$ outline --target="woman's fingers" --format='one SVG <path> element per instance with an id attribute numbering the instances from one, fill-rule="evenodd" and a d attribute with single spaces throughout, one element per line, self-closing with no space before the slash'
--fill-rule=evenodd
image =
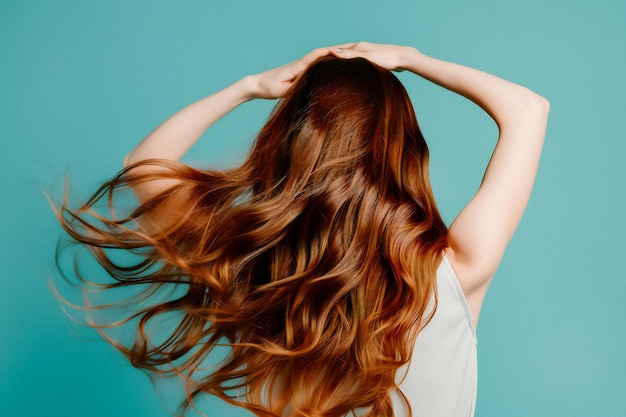
<path id="1" fill-rule="evenodd" d="M 400 64 L 402 55 L 407 53 L 407 47 L 397 46 L 393 45 L 377 44 L 365 42 L 357 42 L 345 48 L 340 47 L 331 52 L 335 56 L 345 58 L 354 58 L 359 57 L 364 58 L 389 70 L 395 71 L 399 71 L 403 70 Z"/>
<path id="2" fill-rule="evenodd" d="M 339 49 L 347 49 L 355 45 L 354 43 L 346 43 L 346 44 L 317 48 L 313 50 L 295 62 L 299 62 L 305 66 L 305 68 L 319 58 L 330 55 L 331 54 Z"/>
<path id="3" fill-rule="evenodd" d="M 317 48 L 311 51 L 299 59 L 272 70 L 267 71 L 256 76 L 260 88 L 259 97 L 266 98 L 277 98 L 283 96 L 292 82 L 314 62 L 319 58 L 330 55 L 345 58 L 350 58 L 361 57 L 369 60 L 391 70 L 396 69 L 397 54 L 394 50 L 395 46 L 374 44 L 365 42 L 351 42 L 325 47 Z"/>
<path id="4" fill-rule="evenodd" d="M 289 71 L 290 79 L 294 79 L 301 73 L 307 69 L 313 62 L 322 57 L 335 54 L 338 50 L 347 50 L 355 45 L 355 43 L 347 43 L 333 46 L 317 48 L 313 50 L 299 59 L 285 66 Z"/>
<path id="5" fill-rule="evenodd" d="M 383 45 L 377 44 L 375 44 L 367 42 L 355 42 L 357 43 L 353 43 L 353 45 L 350 49 L 361 52 L 370 52 L 377 49 Z"/>
<path id="6" fill-rule="evenodd" d="M 354 58 L 358 57 L 365 58 L 371 60 L 368 52 L 350 47 L 344 48 L 340 47 L 336 48 L 332 51 L 332 55 L 337 57 L 344 58 Z"/>

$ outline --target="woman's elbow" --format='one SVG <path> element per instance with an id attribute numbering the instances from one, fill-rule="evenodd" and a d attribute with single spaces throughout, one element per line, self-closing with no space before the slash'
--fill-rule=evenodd
<path id="1" fill-rule="evenodd" d="M 528 99 L 526 105 L 529 111 L 531 111 L 535 114 L 542 116 L 546 118 L 549 113 L 550 109 L 550 104 L 549 100 L 542 96 L 538 94 L 533 92 L 531 96 Z"/>
<path id="2" fill-rule="evenodd" d="M 542 96 L 538 95 L 537 94 L 537 99 L 539 103 L 538 105 L 543 114 L 548 115 L 550 110 L 550 103 L 548 99 Z"/>
<path id="3" fill-rule="evenodd" d="M 550 102 L 544 97 L 533 92 L 525 101 L 523 105 L 523 112 L 525 121 L 524 123 L 528 126 L 534 126 L 543 130 L 547 124 L 548 117 L 550 109 Z"/>

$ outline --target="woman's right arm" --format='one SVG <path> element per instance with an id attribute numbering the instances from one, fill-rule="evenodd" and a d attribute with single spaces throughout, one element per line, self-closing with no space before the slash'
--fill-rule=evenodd
<path id="1" fill-rule="evenodd" d="M 489 283 L 520 220 L 529 199 L 539 161 L 546 128 L 549 105 L 545 99 L 526 88 L 481 71 L 430 57 L 419 52 L 414 48 L 364 43 L 358 43 L 346 48 L 334 51 L 334 55 L 343 57 L 362 56 L 390 70 L 408 70 L 443 87 L 470 99 L 486 111 L 495 121 L 499 129 L 499 138 L 477 193 L 458 215 L 449 229 L 449 246 L 447 253 L 450 261 L 458 276 L 476 322 Z"/>

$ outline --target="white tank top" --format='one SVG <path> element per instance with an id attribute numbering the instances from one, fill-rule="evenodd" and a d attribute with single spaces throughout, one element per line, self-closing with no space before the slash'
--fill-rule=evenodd
<path id="1" fill-rule="evenodd" d="M 477 341 L 471 314 L 458 280 L 445 255 L 443 260 L 437 271 L 438 304 L 433 318 L 418 336 L 408 370 L 400 388 L 410 403 L 414 417 L 470 417 L 474 415 L 477 387 Z M 403 397 L 395 390 L 392 394 L 395 417 L 408 417 L 408 409 Z M 405 367 L 398 372 L 397 379 L 401 380 L 405 373 Z M 430 309 L 434 306 L 431 300 Z"/>
<path id="2" fill-rule="evenodd" d="M 477 387 L 477 341 L 471 314 L 458 280 L 445 255 L 436 273 L 438 302 L 436 311 L 428 325 L 419 333 L 414 348 L 411 362 L 406 373 L 406 367 L 399 369 L 396 378 L 402 391 L 411 405 L 413 417 L 470 417 L 474 415 Z M 400 393 L 396 390 L 391 392 L 395 417 L 408 417 L 408 407 Z M 368 408 L 358 408 L 354 410 L 358 417 L 368 412 Z M 428 316 L 434 305 L 433 298 L 426 310 Z M 346 417 L 354 415 L 350 413 Z"/>

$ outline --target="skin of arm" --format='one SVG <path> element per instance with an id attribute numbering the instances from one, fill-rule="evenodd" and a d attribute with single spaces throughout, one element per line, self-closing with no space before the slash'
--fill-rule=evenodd
<path id="1" fill-rule="evenodd" d="M 477 193 L 462 210 L 449 228 L 447 256 L 458 277 L 476 323 L 489 284 L 526 207 L 535 178 L 545 134 L 549 109 L 549 104 L 547 100 L 526 88 L 481 71 L 426 56 L 413 48 L 387 45 L 380 45 L 360 42 L 333 52 L 336 56 L 350 57 L 361 56 L 391 70 L 408 70 L 424 78 L 471 100 L 487 112 L 495 121 L 499 129 L 499 138 Z"/>
<path id="2" fill-rule="evenodd" d="M 332 49 L 340 48 L 348 45 L 339 45 L 331 47 L 316 49 L 298 60 L 280 67 L 258 74 L 245 77 L 222 90 L 193 103 L 171 116 L 153 131 L 135 148 L 124 159 L 124 166 L 127 167 L 135 163 L 151 159 L 179 160 L 214 123 L 241 104 L 254 98 L 271 99 L 282 97 L 286 92 L 295 78 L 319 57 L 328 55 Z M 176 180 L 159 180 L 146 182 L 134 186 L 133 190 L 140 203 L 176 184 Z M 158 166 L 142 165 L 134 169 L 139 173 L 145 173 L 159 170 Z"/>
<path id="3" fill-rule="evenodd" d="M 124 158 L 124 167 L 149 159 L 158 159 L 179 160 L 195 143 L 211 125 L 236 107 L 252 98 L 251 79 L 245 78 L 214 94 L 195 102 L 176 113 L 161 124 Z M 156 180 L 142 183 L 134 186 L 133 190 L 139 201 L 145 201 L 162 191 L 176 184 L 176 180 Z M 158 166 L 142 165 L 135 170 L 145 174 L 146 172 L 159 170 Z"/>

